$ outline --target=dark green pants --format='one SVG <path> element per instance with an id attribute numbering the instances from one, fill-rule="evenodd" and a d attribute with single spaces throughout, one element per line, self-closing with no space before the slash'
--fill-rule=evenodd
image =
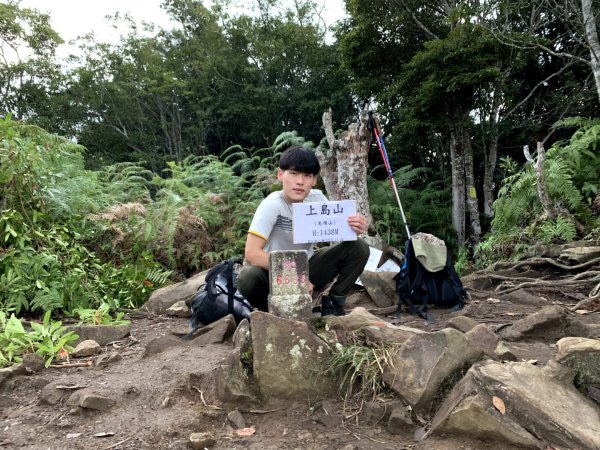
<path id="1" fill-rule="evenodd" d="M 363 240 L 359 238 L 355 241 L 345 241 L 335 245 L 317 250 L 309 261 L 309 280 L 314 286 L 315 290 L 320 290 L 337 277 L 337 279 L 331 288 L 330 293 L 337 297 L 345 297 L 363 271 L 369 256 L 369 245 Z M 267 298 L 269 294 L 269 272 L 259 266 L 245 265 L 241 270 L 238 276 L 238 288 L 240 292 L 253 306 L 263 310 L 268 310 Z"/>

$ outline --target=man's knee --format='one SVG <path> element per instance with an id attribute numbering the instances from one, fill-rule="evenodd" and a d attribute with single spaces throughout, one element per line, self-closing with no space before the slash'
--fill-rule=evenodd
<path id="1" fill-rule="evenodd" d="M 355 257 L 366 264 L 370 254 L 370 250 L 369 246 L 365 240 L 358 237 L 356 241 L 352 241 L 355 247 L 353 250 Z"/>
<path id="2" fill-rule="evenodd" d="M 244 265 L 241 269 L 238 275 L 237 280 L 238 290 L 246 297 L 251 296 L 264 277 L 265 270 L 260 267 L 256 266 L 248 265 Z"/>

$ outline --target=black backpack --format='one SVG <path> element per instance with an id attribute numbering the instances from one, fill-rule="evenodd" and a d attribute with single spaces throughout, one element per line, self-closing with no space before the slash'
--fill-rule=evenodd
<path id="1" fill-rule="evenodd" d="M 440 271 L 430 272 L 420 262 L 415 255 L 411 239 L 406 242 L 405 253 L 405 258 L 400 271 L 396 276 L 396 291 L 400 297 L 396 317 L 400 317 L 403 305 L 408 310 L 410 314 L 417 315 L 431 323 L 435 321 L 428 311 L 428 305 L 433 304 L 438 306 L 450 308 L 450 311 L 457 311 L 463 309 L 468 296 L 454 268 L 450 255 L 447 255 L 445 266 Z"/>
<path id="2" fill-rule="evenodd" d="M 241 258 L 234 258 L 220 263 L 209 270 L 205 278 L 205 284 L 200 287 L 198 292 L 193 298 L 190 307 L 191 312 L 190 323 L 191 330 L 184 338 L 190 337 L 201 324 L 207 325 L 220 319 L 229 314 L 233 315 L 238 324 L 243 318 L 249 318 L 253 308 L 237 289 L 237 273 L 234 266 L 241 263 Z"/>

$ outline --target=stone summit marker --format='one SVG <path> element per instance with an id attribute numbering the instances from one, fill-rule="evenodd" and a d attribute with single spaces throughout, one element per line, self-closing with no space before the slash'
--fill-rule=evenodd
<path id="1" fill-rule="evenodd" d="M 312 316 L 312 298 L 309 291 L 308 256 L 306 250 L 296 251 L 273 251 L 269 253 L 270 294 L 268 298 L 269 311 L 277 316 L 293 320 L 309 320 Z"/>

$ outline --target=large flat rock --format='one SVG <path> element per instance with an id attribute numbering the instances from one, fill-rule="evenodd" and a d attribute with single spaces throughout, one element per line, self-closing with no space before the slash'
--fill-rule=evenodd
<path id="1" fill-rule="evenodd" d="M 432 432 L 450 432 L 464 434 L 478 438 L 503 440 L 508 443 L 536 448 L 576 448 L 595 449 L 600 448 L 600 411 L 571 384 L 559 378 L 547 376 L 545 370 L 526 363 L 502 363 L 487 361 L 474 365 L 461 382 L 456 385 L 439 409 L 432 422 Z"/>
<path id="2" fill-rule="evenodd" d="M 444 394 L 443 389 L 448 389 L 462 378 L 462 374 L 476 361 L 483 356 L 483 352 L 469 343 L 464 334 L 457 330 L 448 327 L 437 332 L 414 334 L 403 342 L 396 353 L 393 361 L 384 368 L 383 380 L 409 404 L 414 408 L 422 411 L 430 408 L 434 398 Z"/>
<path id="3" fill-rule="evenodd" d="M 337 396 L 337 385 L 330 376 L 325 375 L 326 361 L 331 356 L 331 351 L 325 342 L 310 330 L 307 324 L 303 321 L 296 321 L 277 317 L 271 314 L 256 311 L 251 314 L 250 321 L 251 325 L 253 354 L 253 374 L 264 398 L 287 399 L 304 401 L 308 398 L 327 397 Z"/>

